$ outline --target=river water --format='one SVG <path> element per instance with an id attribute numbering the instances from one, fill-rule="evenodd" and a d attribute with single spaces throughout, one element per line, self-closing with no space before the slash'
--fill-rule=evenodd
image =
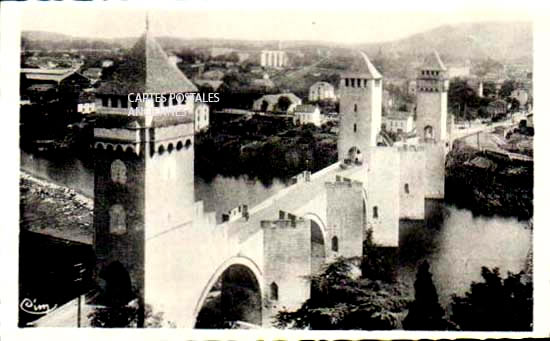
<path id="1" fill-rule="evenodd" d="M 524 227 L 525 223 L 520 222 L 513 218 L 491 217 L 473 217 L 469 210 L 452 207 L 440 202 L 435 202 L 427 204 L 427 212 L 431 217 L 429 223 L 414 223 L 401 228 L 400 237 L 399 278 L 408 288 L 409 295 L 414 295 L 413 286 L 417 265 L 424 260 L 430 261 L 433 278 L 443 306 L 449 304 L 452 293 L 461 294 L 468 290 L 471 282 L 480 280 L 481 267 L 486 266 L 490 268 L 498 267 L 504 276 L 508 271 L 519 272 L 524 268 L 526 260 L 532 241 L 532 232 Z M 284 183 L 276 179 L 268 187 L 258 181 L 250 180 L 243 176 L 236 178 L 218 176 L 208 183 L 199 177 L 195 177 L 195 200 L 203 200 L 207 211 L 215 211 L 219 222 L 222 213 L 243 203 L 253 206 L 285 187 Z M 72 188 L 89 197 L 93 197 L 93 171 L 77 159 L 51 160 L 23 152 L 21 152 L 21 165 L 22 169 L 38 177 Z"/>

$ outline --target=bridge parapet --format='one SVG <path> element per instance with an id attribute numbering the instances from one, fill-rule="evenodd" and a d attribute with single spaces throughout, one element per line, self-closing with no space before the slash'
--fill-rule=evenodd
<path id="1" fill-rule="evenodd" d="M 222 222 L 231 222 L 244 217 L 248 221 L 249 217 L 248 205 L 242 204 L 232 209 L 227 213 L 223 213 L 222 216 Z"/>
<path id="2" fill-rule="evenodd" d="M 334 182 L 325 182 L 325 187 L 328 188 L 339 188 L 344 187 L 359 188 L 363 188 L 363 182 L 351 179 L 337 175 Z"/>
<path id="3" fill-rule="evenodd" d="M 291 179 L 292 184 L 296 184 L 300 183 L 309 182 L 311 181 L 311 171 L 304 171 L 293 177 Z"/>
<path id="4" fill-rule="evenodd" d="M 297 217 L 293 219 L 288 219 L 266 220 L 262 220 L 261 223 L 261 227 L 265 229 L 266 228 L 270 228 L 274 229 L 279 228 L 298 228 L 304 226 L 306 222 L 304 218 Z"/>
<path id="5" fill-rule="evenodd" d="M 424 151 L 426 150 L 424 146 L 416 145 L 406 145 L 407 144 L 397 147 L 400 152 L 417 152 Z"/>

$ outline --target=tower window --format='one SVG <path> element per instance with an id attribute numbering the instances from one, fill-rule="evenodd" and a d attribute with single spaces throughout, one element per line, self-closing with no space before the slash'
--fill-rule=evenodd
<path id="1" fill-rule="evenodd" d="M 102 102 L 102 106 L 104 107 L 108 107 L 108 97 L 101 97 Z"/>
<path id="2" fill-rule="evenodd" d="M 118 98 L 116 97 L 112 97 L 111 100 L 111 105 L 113 108 L 117 108 L 118 106 Z"/>
<path id="3" fill-rule="evenodd" d="M 351 87 L 355 87 L 355 79 L 353 78 L 351 78 L 350 82 L 351 80 Z"/>
<path id="4" fill-rule="evenodd" d="M 274 282 L 273 281 L 270 285 L 270 299 L 275 301 L 278 300 L 279 297 L 278 292 L 278 285 Z"/>
<path id="5" fill-rule="evenodd" d="M 404 190 L 406 194 L 409 194 L 410 193 L 409 189 L 409 185 L 407 182 L 404 186 Z"/>
<path id="6" fill-rule="evenodd" d="M 332 251 L 337 252 L 338 252 L 338 238 L 335 236 L 334 236 L 331 241 L 331 247 Z"/>
<path id="7" fill-rule="evenodd" d="M 354 104 L 354 112 L 357 113 L 358 109 L 358 108 L 357 104 Z"/>
<path id="8" fill-rule="evenodd" d="M 357 132 L 357 124 L 354 124 L 353 129 L 354 133 Z"/>
<path id="9" fill-rule="evenodd" d="M 126 233 L 127 229 L 126 222 L 126 213 L 122 205 L 116 204 L 110 208 L 109 213 L 109 225 L 110 233 L 120 235 Z"/>
<path id="10" fill-rule="evenodd" d="M 379 207 L 375 206 L 373 208 L 373 218 L 376 219 L 377 219 L 379 215 L 378 214 L 378 208 Z"/>
<path id="11" fill-rule="evenodd" d="M 347 77 L 345 80 L 345 86 L 348 87 L 349 85 L 349 80 Z"/>

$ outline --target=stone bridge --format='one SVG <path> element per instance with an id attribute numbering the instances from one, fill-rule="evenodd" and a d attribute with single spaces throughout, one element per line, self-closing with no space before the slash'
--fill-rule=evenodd
<path id="1" fill-rule="evenodd" d="M 255 324 L 270 325 L 270 318 L 282 308 L 296 309 L 310 296 L 310 284 L 306 277 L 320 269 L 322 263 L 339 255 L 347 257 L 360 256 L 366 227 L 367 201 L 366 178 L 367 170 L 366 166 L 343 167 L 336 163 L 314 174 L 305 172 L 294 178 L 294 183 L 258 205 L 250 208 L 243 204 L 225 215 L 223 224 L 215 224 L 214 213 L 203 213 L 202 201 L 195 204 L 193 223 L 155 236 L 146 236 L 145 301 L 152 304 L 154 310 L 164 312 L 167 319 L 174 322 L 179 327 L 194 327 L 200 312 L 214 286 L 220 291 L 222 306 L 229 318 Z M 387 244 L 395 244 L 397 231 L 384 231 L 374 228 L 374 238 Z M 172 255 L 168 263 L 167 255 Z"/>

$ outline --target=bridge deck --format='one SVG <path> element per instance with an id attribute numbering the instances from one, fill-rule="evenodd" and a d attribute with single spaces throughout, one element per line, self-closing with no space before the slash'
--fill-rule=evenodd
<path id="1" fill-rule="evenodd" d="M 303 181 L 292 185 L 280 191 L 249 210 L 249 219 L 241 218 L 222 224 L 227 229 L 230 236 L 238 235 L 241 241 L 245 240 L 260 229 L 260 224 L 262 220 L 273 220 L 278 219 L 280 210 L 294 214 L 299 215 L 307 213 L 302 208 L 306 207 L 320 196 L 326 196 L 325 183 L 335 181 L 337 175 L 350 179 L 365 182 L 366 180 L 366 168 L 359 166 L 351 166 L 345 169 L 340 167 L 340 161 L 318 172 L 311 175 L 310 182 Z M 317 212 L 324 218 L 325 212 Z"/>

